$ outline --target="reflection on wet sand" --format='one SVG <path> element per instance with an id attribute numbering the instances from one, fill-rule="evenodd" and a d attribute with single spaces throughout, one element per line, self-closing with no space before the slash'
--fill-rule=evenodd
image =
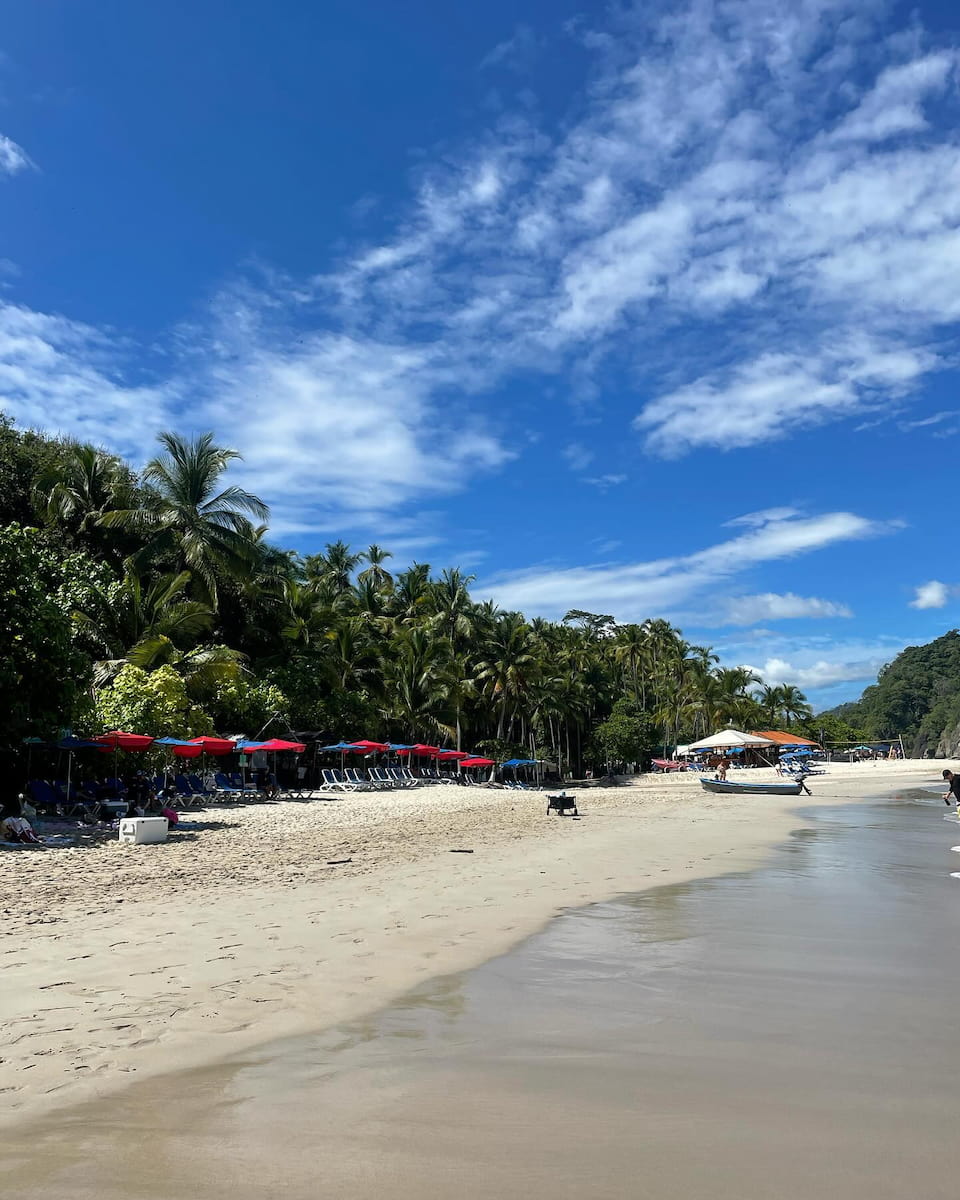
<path id="1" fill-rule="evenodd" d="M 817 810 L 762 870 L 643 893 L 565 914 L 513 952 L 469 974 L 434 980 L 378 1015 L 313 1037 L 271 1046 L 227 1067 L 152 1080 L 117 1098 L 42 1123 L 28 1145 L 13 1146 L 0 1177 L 6 1195 L 53 1200 L 255 1197 L 440 1200 L 524 1196 L 524 1200 L 627 1197 L 808 1200 L 811 1196 L 947 1198 L 958 1192 L 953 1130 L 960 1092 L 956 1072 L 960 884 L 950 878 L 952 829 L 926 795 L 867 806 Z"/>

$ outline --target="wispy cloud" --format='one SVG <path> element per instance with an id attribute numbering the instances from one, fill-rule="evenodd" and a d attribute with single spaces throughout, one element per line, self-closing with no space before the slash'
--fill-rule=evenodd
<path id="1" fill-rule="evenodd" d="M 593 461 L 595 456 L 593 451 L 579 443 L 572 443 L 563 448 L 562 455 L 572 470 L 580 472 L 587 469 Z"/>
<path id="2" fill-rule="evenodd" d="M 249 283 L 242 302 L 228 289 L 206 323 L 175 332 L 174 365 L 143 385 L 142 352 L 60 317 L 13 309 L 0 330 L 3 403 L 21 419 L 99 436 L 125 449 L 129 424 L 94 418 L 92 414 L 134 412 L 152 426 L 173 413 L 250 450 L 249 475 L 289 528 L 308 528 L 429 498 L 460 487 L 508 458 L 496 386 L 514 372 L 565 373 L 624 431 L 632 424 L 649 452 L 670 456 L 709 446 L 732 450 L 830 421 L 900 410 L 929 375 L 950 360 L 960 304 L 960 171 L 956 50 L 911 23 L 908 34 L 889 25 L 881 0 L 698 0 L 685 6 L 636 5 L 571 27 L 594 61 L 590 79 L 562 121 L 536 121 L 522 102 L 502 108 L 488 129 L 421 162 L 392 230 L 376 242 L 350 246 L 334 266 L 299 279 L 267 275 Z M 504 64 L 536 37 L 523 29 L 488 56 L 488 65 Z M 21 171 L 29 160 L 15 143 L 0 139 L 0 170 Z M 563 581 L 603 593 L 589 567 Z M 596 486 L 614 487 L 614 473 L 595 476 Z M 616 370 L 616 389 L 599 385 Z M 622 576 L 613 591 L 637 586 Z"/>
<path id="3" fill-rule="evenodd" d="M 752 527 L 737 536 L 686 556 L 634 563 L 568 567 L 542 566 L 504 574 L 483 581 L 477 588 L 505 608 L 521 610 L 527 614 L 554 617 L 572 607 L 611 613 L 620 621 L 633 621 L 673 612 L 704 594 L 710 594 L 713 608 L 717 586 L 757 566 L 811 552 L 839 543 L 884 535 L 897 528 L 891 523 L 871 520 L 851 513 L 838 512 L 811 517 L 770 520 Z M 825 605 L 830 602 L 771 596 L 739 599 L 745 603 L 752 598 L 760 615 L 756 619 L 770 619 L 778 601 L 785 617 L 790 607 Z M 839 604 L 834 612 L 799 613 L 795 615 L 847 615 Z M 729 606 L 713 621 L 717 626 L 729 621 Z"/>
<path id="4" fill-rule="evenodd" d="M 791 593 L 782 594 L 764 593 L 732 597 L 724 603 L 724 622 L 733 625 L 753 625 L 761 621 L 803 618 L 852 618 L 852 612 L 847 605 L 815 597 L 804 597 Z"/>
<path id="5" fill-rule="evenodd" d="M 25 150 L 7 136 L 0 134 L 0 174 L 12 175 L 34 165 Z"/>

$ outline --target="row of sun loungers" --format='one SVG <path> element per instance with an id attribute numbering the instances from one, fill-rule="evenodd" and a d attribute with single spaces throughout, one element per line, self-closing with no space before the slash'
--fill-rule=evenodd
<path id="1" fill-rule="evenodd" d="M 426 770 L 415 776 L 408 767 L 372 767 L 366 771 L 348 768 L 344 770 L 322 769 L 322 781 L 319 790 L 325 792 L 351 792 L 365 790 L 382 790 L 414 787 L 433 784 L 470 784 L 474 782 L 465 775 L 461 777 L 445 774 L 436 769 Z"/>

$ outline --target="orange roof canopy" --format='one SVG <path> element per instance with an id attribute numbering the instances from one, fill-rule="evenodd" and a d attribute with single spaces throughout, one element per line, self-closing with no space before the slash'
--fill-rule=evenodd
<path id="1" fill-rule="evenodd" d="M 758 736 L 766 739 L 779 745 L 795 745 L 818 746 L 819 743 L 802 737 L 798 735 L 781 731 L 750 731 L 754 736 Z"/>

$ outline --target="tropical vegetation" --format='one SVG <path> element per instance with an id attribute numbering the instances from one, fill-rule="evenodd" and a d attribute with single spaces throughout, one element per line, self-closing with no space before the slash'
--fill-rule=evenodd
<path id="1" fill-rule="evenodd" d="M 859 700 L 834 709 L 832 715 L 862 729 L 868 739 L 885 739 L 903 737 L 905 750 L 909 756 L 922 757 L 933 752 L 952 757 L 960 747 L 960 632 L 952 630 L 930 643 L 908 647 L 880 671 L 877 682 L 866 689 Z"/>
<path id="2" fill-rule="evenodd" d="M 796 688 L 763 686 L 746 668 L 721 667 L 710 648 L 689 643 L 663 618 L 620 625 L 609 616 L 573 610 L 559 623 L 502 610 L 470 593 L 473 577 L 452 566 L 436 572 L 425 562 L 398 567 L 380 544 L 359 550 L 339 540 L 308 556 L 272 544 L 267 535 L 268 511 L 262 500 L 225 479 L 236 454 L 212 438 L 162 434 L 158 452 L 140 472 L 99 448 L 22 431 L 0 420 L 0 629 L 8 647 L 0 672 L 0 738 L 7 747 L 64 730 L 128 726 L 158 734 L 255 733 L 272 721 L 275 730 L 313 731 L 330 740 L 365 736 L 407 742 L 428 740 L 502 756 L 536 754 L 572 771 L 613 762 L 638 762 L 720 727 L 803 727 L 813 714 Z"/>

